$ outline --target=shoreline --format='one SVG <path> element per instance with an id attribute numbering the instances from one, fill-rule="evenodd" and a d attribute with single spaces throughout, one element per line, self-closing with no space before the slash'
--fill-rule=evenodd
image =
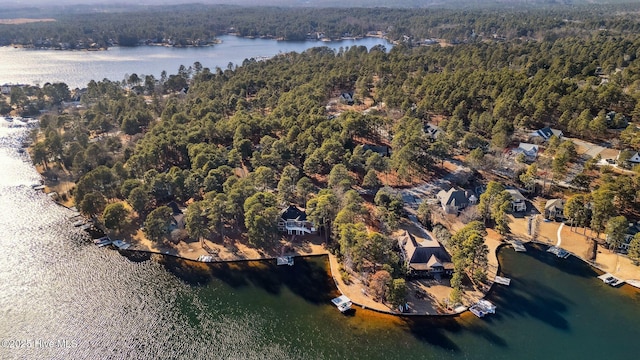
<path id="1" fill-rule="evenodd" d="M 97 48 L 68 48 L 56 47 L 36 46 L 32 44 L 11 44 L 0 46 L 0 47 L 41 51 L 60 51 L 83 52 L 92 52 L 107 51 L 111 48 L 126 48 L 149 47 L 189 48 L 201 48 L 214 47 L 224 42 L 219 38 L 215 38 L 212 42 L 202 45 L 196 45 L 192 44 L 186 45 L 180 45 L 165 43 L 159 43 L 139 44 L 132 46 L 124 46 L 117 44 L 113 44 L 109 46 Z M 254 39 L 271 40 L 281 42 L 318 42 L 320 47 L 325 43 L 334 43 L 346 41 L 355 41 L 367 38 L 375 38 L 382 39 L 392 45 L 396 44 L 386 36 L 382 35 L 366 35 L 350 37 L 330 38 L 322 38 L 320 39 L 308 38 L 301 40 L 296 40 L 280 38 L 272 36 L 242 36 L 238 34 L 229 33 L 219 35 L 222 36 L 232 36 L 247 39 Z"/>
<path id="2" fill-rule="evenodd" d="M 338 293 L 347 296 L 352 300 L 352 304 L 359 307 L 363 310 L 368 310 L 379 313 L 399 317 L 432 317 L 436 318 L 451 317 L 451 318 L 464 316 L 470 312 L 468 306 L 458 307 L 459 311 L 454 311 L 450 313 L 402 313 L 395 310 L 382 303 L 375 301 L 367 296 L 364 297 L 371 301 L 367 304 L 363 301 L 351 299 L 353 297 L 357 299 L 352 292 L 344 290 L 344 283 L 339 277 L 339 264 L 335 255 L 326 250 L 319 252 L 312 251 L 307 253 L 287 255 L 295 259 L 297 257 L 302 259 L 320 257 L 326 256 L 329 263 L 329 275 L 332 279 Z M 179 259 L 205 264 L 209 263 L 214 264 L 254 262 L 272 262 L 277 260 L 277 257 L 267 256 L 252 258 L 246 258 L 220 259 L 212 261 L 201 261 L 196 258 L 186 256 L 183 252 L 174 248 L 176 247 L 171 247 L 173 251 L 157 249 L 146 249 L 134 248 L 140 246 L 138 242 L 133 248 L 123 249 L 114 249 L 123 256 L 127 253 L 147 254 L 152 255 L 170 256 Z M 495 278 L 496 275 L 500 274 L 502 268 L 498 256 L 499 251 L 512 244 L 506 241 L 499 241 L 491 253 L 495 258 L 495 268 L 495 273 L 492 268 L 491 275 Z M 576 254 L 566 250 L 573 256 L 588 265 L 600 275 L 606 271 L 592 262 L 587 260 Z M 491 295 L 494 291 L 495 281 L 490 281 L 488 287 L 476 301 L 480 299 L 485 299 Z M 550 244 L 537 240 L 531 239 L 524 242 L 542 246 L 551 246 Z M 622 287 L 627 284 L 636 291 L 640 291 L 640 287 L 624 279 L 625 283 Z M 52 199 L 57 205 L 72 211 L 73 210 L 59 202 Z M 165 249 L 170 247 L 165 246 Z"/>

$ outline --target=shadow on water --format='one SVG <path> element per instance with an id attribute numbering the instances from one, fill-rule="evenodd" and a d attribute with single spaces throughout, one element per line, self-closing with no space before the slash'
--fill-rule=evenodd
<path id="1" fill-rule="evenodd" d="M 571 275 L 583 278 L 590 278 L 598 275 L 595 270 L 581 260 L 572 255 L 565 259 L 559 258 L 551 253 L 547 253 L 546 250 L 548 246 L 540 244 L 527 244 L 527 249 L 534 250 L 521 253 L 519 255 L 527 256 L 537 261 Z"/>
<path id="2" fill-rule="evenodd" d="M 458 333 L 466 329 L 453 318 L 408 318 L 407 320 L 408 329 L 412 336 L 421 342 L 427 343 L 449 351 L 460 352 L 460 347 L 449 338 L 446 333 Z"/>
<path id="3" fill-rule="evenodd" d="M 182 259 L 170 256 L 162 256 L 161 262 L 165 269 L 184 282 L 192 286 L 206 286 L 215 281 L 221 281 L 234 288 L 253 286 L 260 288 L 273 295 L 279 295 L 284 286 L 298 296 L 313 304 L 325 303 L 331 298 L 330 294 L 336 290 L 331 278 L 327 273 L 328 265 L 328 258 L 322 257 L 296 258 L 294 266 L 277 266 L 274 260 L 233 262 L 227 263 L 205 263 Z"/>
<path id="4" fill-rule="evenodd" d="M 565 315 L 574 302 L 545 283 L 547 281 L 534 278 L 521 277 L 517 275 L 512 280 L 511 285 L 507 288 L 498 287 L 490 294 L 489 298 L 500 310 L 493 316 L 485 319 L 489 323 L 502 321 L 504 317 L 514 318 L 527 316 L 540 321 L 559 330 L 570 331 L 570 325 Z M 528 261 L 540 262 L 573 276 L 584 277 L 594 276 L 595 272 L 587 265 L 576 258 L 559 259 L 555 255 L 545 252 L 542 246 L 537 245 L 528 247 L 528 252 L 519 254 L 516 256 L 528 257 Z M 517 272 L 515 268 L 504 274 L 510 277 L 512 272 Z M 513 267 L 513 264 L 508 264 L 506 268 Z M 524 266 L 529 266 L 522 262 L 518 262 Z M 504 259 L 500 256 L 501 264 Z"/>
<path id="5" fill-rule="evenodd" d="M 150 260 L 152 254 L 147 252 L 142 252 L 132 251 L 122 250 L 118 252 L 130 261 L 133 262 L 142 262 Z"/>

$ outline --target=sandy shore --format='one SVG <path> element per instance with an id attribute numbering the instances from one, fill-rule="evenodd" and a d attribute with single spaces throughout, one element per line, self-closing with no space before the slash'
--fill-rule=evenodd
<path id="1" fill-rule="evenodd" d="M 562 223 L 556 222 L 543 222 L 540 214 L 540 221 L 536 221 L 537 227 L 535 237 L 525 235 L 526 219 L 513 219 L 512 225 L 512 229 L 519 233 L 518 239 L 538 242 L 551 245 L 558 245 L 562 248 L 570 252 L 577 257 L 601 271 L 610 273 L 618 278 L 626 281 L 633 286 L 640 287 L 640 267 L 633 265 L 632 261 L 627 257 L 599 246 L 594 261 L 588 261 L 590 257 L 588 253 L 590 246 L 591 238 L 596 237 L 589 229 L 579 228 L 572 228 L 567 225 L 562 226 L 562 229 L 558 232 Z M 599 240 L 604 242 L 605 234 L 600 234 Z"/>

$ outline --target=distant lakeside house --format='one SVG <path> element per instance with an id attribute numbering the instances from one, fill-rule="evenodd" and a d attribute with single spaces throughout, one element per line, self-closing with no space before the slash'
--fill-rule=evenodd
<path id="1" fill-rule="evenodd" d="M 444 132 L 441 129 L 441 128 L 435 125 L 427 123 L 424 127 L 424 131 L 427 136 L 432 142 L 436 141 L 439 137 L 444 136 Z"/>
<path id="2" fill-rule="evenodd" d="M 529 162 L 535 161 L 537 157 L 539 149 L 539 146 L 535 144 L 527 143 L 523 143 L 521 142 L 518 147 L 511 151 L 515 154 L 522 154 L 525 156 L 525 160 Z"/>
<path id="3" fill-rule="evenodd" d="M 563 133 L 561 130 L 555 129 L 549 127 L 545 127 L 543 128 L 538 130 L 532 133 L 531 134 L 532 137 L 539 137 L 543 139 L 544 141 L 548 141 L 552 136 L 556 136 L 557 138 L 562 139 L 563 135 Z"/>
<path id="4" fill-rule="evenodd" d="M 353 105 L 355 101 L 354 102 L 353 94 L 354 96 L 353 92 L 342 92 L 340 96 L 340 101 L 348 105 Z"/>
<path id="5" fill-rule="evenodd" d="M 640 164 L 640 153 L 637 152 L 630 157 L 628 161 L 631 163 L 636 164 Z"/>
<path id="6" fill-rule="evenodd" d="M 391 151 L 389 147 L 384 145 L 377 145 L 365 144 L 364 146 L 363 144 L 363 149 L 365 152 L 370 150 L 371 151 L 375 153 L 377 153 L 381 156 L 385 157 L 389 157 L 391 155 Z"/>
<path id="7" fill-rule="evenodd" d="M 278 220 L 278 231 L 287 233 L 289 235 L 300 235 L 311 234 L 316 232 L 315 226 L 311 221 L 307 220 L 306 212 L 294 205 L 291 205 L 283 210 L 279 219 Z"/>
<path id="8" fill-rule="evenodd" d="M 401 255 L 410 276 L 421 277 L 430 277 L 444 275 L 450 276 L 453 272 L 453 264 L 449 255 L 439 242 L 430 238 L 417 241 L 415 237 L 405 230 L 405 234 L 399 237 L 398 244 L 401 250 Z"/>

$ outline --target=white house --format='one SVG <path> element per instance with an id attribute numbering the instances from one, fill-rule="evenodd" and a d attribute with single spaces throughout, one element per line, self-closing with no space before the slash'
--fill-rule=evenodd
<path id="1" fill-rule="evenodd" d="M 511 195 L 512 199 L 511 206 L 512 204 L 512 212 L 521 212 L 526 211 L 526 199 L 518 190 L 514 189 L 507 189 L 506 191 Z"/>
<path id="2" fill-rule="evenodd" d="M 636 152 L 628 161 L 635 164 L 640 164 L 640 153 Z"/>

